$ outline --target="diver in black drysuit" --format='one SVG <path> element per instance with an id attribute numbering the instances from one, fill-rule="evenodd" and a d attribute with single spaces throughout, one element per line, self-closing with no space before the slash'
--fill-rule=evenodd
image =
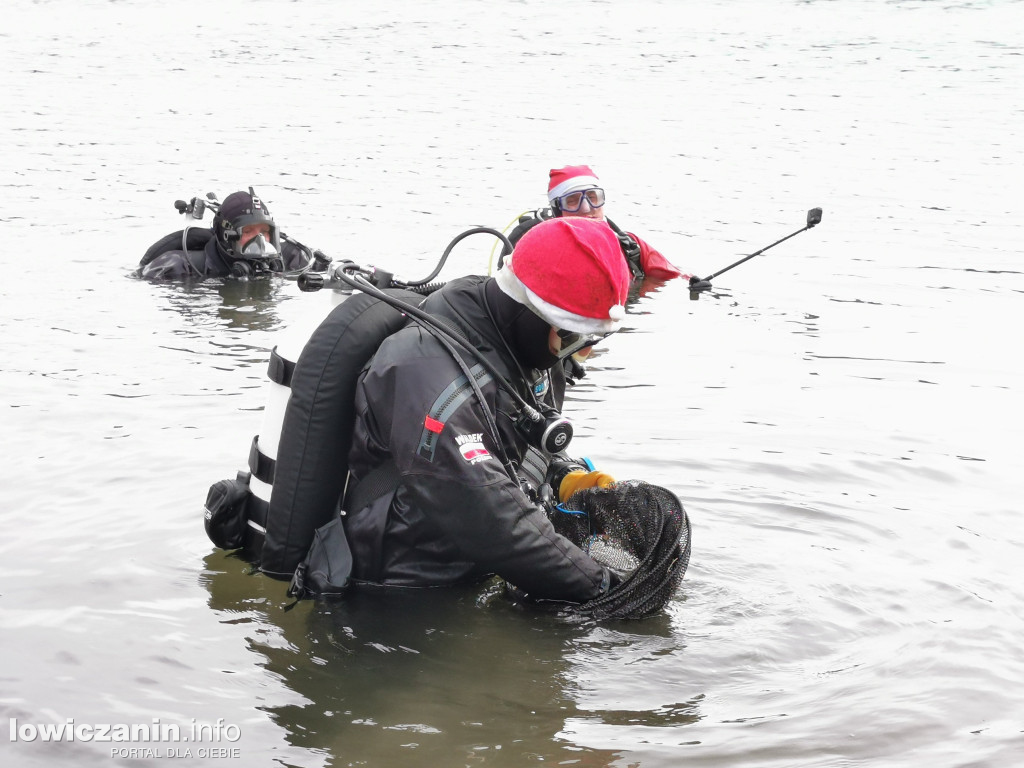
<path id="1" fill-rule="evenodd" d="M 294 272 L 316 267 L 314 255 L 309 248 L 279 232 L 265 204 L 250 188 L 249 192 L 236 192 L 226 197 L 215 215 L 212 228 L 190 228 L 167 235 L 148 249 L 135 273 L 139 277 L 155 280 L 233 276 L 248 277 L 271 273 Z M 249 238 L 249 228 L 257 233 Z"/>
<path id="2" fill-rule="evenodd" d="M 561 493 L 568 478 L 580 477 L 580 488 L 597 486 L 606 475 L 565 457 L 562 442 L 545 443 L 554 456 L 539 451 L 521 428 L 522 402 L 560 410 L 565 388 L 559 361 L 621 328 L 630 279 L 613 232 L 600 221 L 567 217 L 543 223 L 530 231 L 494 278 L 474 276 L 453 280 L 426 298 L 420 307 L 476 350 L 474 355 L 453 344 L 462 365 L 436 336 L 415 322 L 386 337 L 361 375 L 355 390 L 355 423 L 348 464 L 352 482 L 344 504 L 344 527 L 352 557 L 352 577 L 354 581 L 396 586 L 439 586 L 475 581 L 496 574 L 534 598 L 578 602 L 595 599 L 617 583 L 615 575 L 553 529 L 543 502 Z M 381 484 L 379 474 L 390 465 L 393 482 Z M 480 388 L 474 392 L 467 372 Z"/>
<path id="3" fill-rule="evenodd" d="M 357 510 L 348 510 L 344 525 L 353 557 L 353 580 L 396 586 L 432 586 L 480 580 L 496 573 L 533 596 L 571 601 L 589 600 L 608 588 L 612 574 L 554 530 L 544 510 L 505 472 L 500 455 L 492 455 L 483 445 L 495 446 L 481 406 L 471 391 L 465 391 L 460 406 L 448 411 L 452 383 L 463 374 L 449 353 L 431 334 L 412 324 L 384 341 L 356 389 L 356 424 L 348 467 L 357 481 L 385 460 L 395 462 L 401 480 L 396 490 Z M 427 298 L 421 309 L 444 320 L 475 347 L 528 399 L 535 390 L 542 400 L 560 410 L 564 388 L 556 358 L 547 350 L 548 323 L 501 291 L 493 278 L 467 277 L 452 281 Z M 519 409 L 510 396 L 487 376 L 479 382 L 489 410 L 496 418 L 501 450 L 518 470 L 522 470 L 528 447 L 512 420 Z M 431 419 L 445 426 L 440 434 L 431 431 Z M 471 369 L 475 358 L 463 352 Z"/>

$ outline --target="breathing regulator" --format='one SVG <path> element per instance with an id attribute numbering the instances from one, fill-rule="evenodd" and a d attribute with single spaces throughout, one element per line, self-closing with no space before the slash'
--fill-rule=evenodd
<path id="1" fill-rule="evenodd" d="M 557 454 L 567 448 L 573 436 L 573 428 L 570 422 L 555 409 L 549 406 L 543 406 L 543 410 L 531 406 L 520 398 L 521 411 L 515 423 L 516 429 L 530 445 L 549 455 Z M 495 379 L 507 389 L 511 391 L 511 385 L 501 379 Z"/>

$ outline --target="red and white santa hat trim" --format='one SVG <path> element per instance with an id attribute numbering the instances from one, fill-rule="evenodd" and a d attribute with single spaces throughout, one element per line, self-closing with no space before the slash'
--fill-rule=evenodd
<path id="1" fill-rule="evenodd" d="M 595 173 L 587 166 L 581 165 L 579 166 L 567 166 L 562 168 L 550 170 L 549 175 L 548 199 L 551 203 L 557 198 L 574 191 L 588 189 L 601 186 Z"/>
<path id="2" fill-rule="evenodd" d="M 617 238 L 605 222 L 581 217 L 547 219 L 530 229 L 521 239 L 496 276 L 498 287 L 513 299 L 526 306 L 554 327 L 579 333 L 602 334 L 618 330 L 625 315 L 625 305 L 631 277 Z"/>

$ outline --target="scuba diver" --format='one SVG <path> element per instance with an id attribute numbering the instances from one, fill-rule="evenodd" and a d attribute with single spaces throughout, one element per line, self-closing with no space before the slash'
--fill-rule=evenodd
<path id="1" fill-rule="evenodd" d="M 207 206 L 215 211 L 212 228 L 188 227 L 166 236 L 148 249 L 134 275 L 152 280 L 233 276 L 245 278 L 273 273 L 291 273 L 325 269 L 327 258 L 290 238 L 280 231 L 264 201 L 249 187 L 248 191 L 238 191 L 228 195 L 218 206 L 213 195 L 208 195 L 211 201 L 194 198 L 188 203 L 176 201 L 176 209 L 194 219 L 201 219 Z"/>
<path id="2" fill-rule="evenodd" d="M 514 247 L 525 233 L 544 220 L 561 217 L 583 217 L 603 221 L 612 229 L 618 239 L 620 246 L 633 278 L 648 278 L 654 281 L 665 281 L 685 275 L 661 254 L 633 233 L 625 232 L 604 215 L 605 190 L 601 187 L 597 175 L 588 166 L 582 165 L 551 169 L 549 174 L 548 199 L 551 207 L 524 213 L 508 237 Z"/>
<path id="3" fill-rule="evenodd" d="M 630 277 L 614 234 L 606 225 L 583 218 L 547 220 L 529 232 L 495 277 L 469 276 L 451 281 L 425 299 L 419 309 L 450 332 L 439 334 L 415 322 L 386 337 L 356 382 L 355 421 L 348 463 L 350 478 L 345 496 L 344 534 L 351 552 L 352 581 L 386 586 L 425 587 L 475 582 L 497 574 L 533 598 L 581 603 L 603 595 L 622 578 L 555 530 L 545 508 L 581 489 L 610 486 L 614 478 L 559 452 L 569 438 L 557 431 L 565 384 L 557 381 L 563 359 L 604 339 L 622 325 Z M 540 423 L 522 419 L 527 402 L 534 406 Z M 475 353 L 457 348 L 451 339 L 462 339 Z"/>
<path id="4" fill-rule="evenodd" d="M 204 507 L 204 527 L 217 548 L 236 551 L 268 577 L 290 580 L 288 595 L 301 599 L 341 596 L 351 588 L 433 587 L 477 584 L 499 575 L 513 599 L 556 604 L 556 610 L 595 617 L 642 618 L 660 610 L 671 597 L 689 560 L 689 521 L 680 501 L 668 490 L 633 480 L 622 482 L 567 453 L 573 427 L 560 413 L 567 384 L 563 365 L 621 328 L 632 280 L 614 233 L 604 223 L 581 216 L 546 220 L 526 234 L 515 251 L 499 231 L 475 227 L 453 240 L 430 277 L 416 281 L 398 281 L 390 271 L 342 260 L 325 274 L 306 272 L 297 278 L 299 290 L 341 289 L 344 296 L 303 343 L 273 347 L 267 371 L 269 395 L 263 426 L 250 445 L 248 470 L 211 484 Z M 469 276 L 442 283 L 433 282 L 454 244 L 479 231 L 504 240 L 506 259 L 494 277 Z"/>

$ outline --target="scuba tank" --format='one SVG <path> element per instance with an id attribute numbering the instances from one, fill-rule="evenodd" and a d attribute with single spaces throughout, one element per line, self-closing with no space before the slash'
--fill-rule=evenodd
<path id="1" fill-rule="evenodd" d="M 290 578 L 312 543 L 314 532 L 336 514 L 347 480 L 347 458 L 355 418 L 354 393 L 359 374 L 385 338 L 405 325 L 406 317 L 386 304 L 366 294 L 349 295 L 332 290 L 332 308 L 325 317 L 310 316 L 309 321 L 293 327 L 273 348 L 269 357 L 265 387 L 266 402 L 259 432 L 251 440 L 246 471 L 240 471 L 234 479 L 218 481 L 210 488 L 205 513 L 206 530 L 214 544 L 225 549 L 242 549 L 242 555 L 272 577 Z M 423 296 L 410 290 L 387 290 L 401 300 L 419 302 Z"/>
<path id="2" fill-rule="evenodd" d="M 264 389 L 266 399 L 260 429 L 251 441 L 246 470 L 240 470 L 234 479 L 218 481 L 211 486 L 205 509 L 205 525 L 208 535 L 216 546 L 231 550 L 243 548 L 246 559 L 257 561 L 262 551 L 271 499 L 282 428 L 288 403 L 291 397 L 293 375 L 298 358 L 324 315 L 322 308 L 317 308 L 298 323 L 285 331 L 270 352 Z M 342 304 L 349 297 L 346 293 L 330 292 L 330 309 Z"/>
<path id="3" fill-rule="evenodd" d="M 266 403 L 259 432 L 253 437 L 248 458 L 249 477 L 248 481 L 249 497 L 245 515 L 247 522 L 243 544 L 246 558 L 259 561 L 265 538 L 282 431 L 288 404 L 291 398 L 294 372 L 299 358 L 322 318 L 314 313 L 307 317 L 306 321 L 290 328 L 273 348 L 269 356 L 265 389 Z M 332 291 L 330 295 L 332 310 L 347 300 L 349 295 Z"/>
<path id="4" fill-rule="evenodd" d="M 270 484 L 251 488 L 253 495 L 270 490 L 261 503 L 267 509 L 261 524 L 251 508 L 244 555 L 259 562 L 261 571 L 277 578 L 290 578 L 313 542 L 314 533 L 337 513 L 348 476 L 347 460 L 355 421 L 354 397 L 359 374 L 384 339 L 404 326 L 408 320 L 401 313 L 370 295 L 352 295 L 334 309 L 310 335 L 294 363 L 289 387 L 271 381 L 272 414 L 270 405 L 264 427 L 267 439 L 256 438 L 250 457 L 250 469 L 274 467 L 259 480 Z M 419 302 L 424 297 L 411 291 L 390 289 L 389 293 L 402 300 Z"/>

